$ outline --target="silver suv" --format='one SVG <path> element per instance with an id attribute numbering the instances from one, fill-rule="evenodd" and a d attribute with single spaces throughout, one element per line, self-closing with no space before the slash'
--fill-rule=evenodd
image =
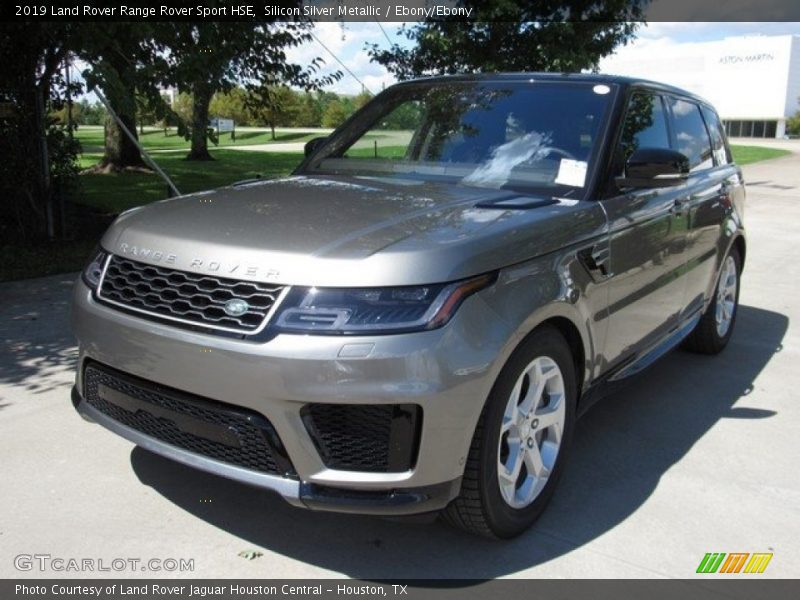
<path id="1" fill-rule="evenodd" d="M 744 192 L 741 171 L 732 161 L 719 117 L 705 101 L 681 90 L 651 82 L 591 75 L 508 74 L 427 79 L 399 84 L 380 94 L 328 137 L 308 142 L 304 161 L 290 178 L 247 182 L 159 202 L 123 213 L 110 228 L 75 288 L 73 320 L 81 351 L 73 401 L 80 414 L 153 452 L 221 476 L 276 491 L 293 505 L 320 510 L 395 515 L 440 511 L 453 524 L 486 536 L 511 537 L 527 529 L 544 509 L 567 462 L 576 419 L 617 382 L 634 375 L 679 343 L 706 354 L 720 352 L 732 336 L 745 249 L 742 219 Z"/>

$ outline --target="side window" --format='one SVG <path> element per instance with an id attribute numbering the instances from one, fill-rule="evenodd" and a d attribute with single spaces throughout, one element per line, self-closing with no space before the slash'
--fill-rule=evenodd
<path id="1" fill-rule="evenodd" d="M 709 168 L 713 166 L 711 141 L 698 105 L 694 103 L 675 98 L 669 98 L 671 107 L 673 127 L 676 140 L 676 149 L 688 157 L 691 171 L 695 171 Z"/>
<path id="2" fill-rule="evenodd" d="M 712 149 L 716 164 L 721 165 L 728 164 L 733 162 L 725 140 L 724 128 L 717 115 L 713 110 L 706 106 L 702 106 L 701 109 L 711 137 Z"/>
<path id="3" fill-rule="evenodd" d="M 625 116 L 621 140 L 622 164 L 639 148 L 669 148 L 670 146 L 666 115 L 661 97 L 654 94 L 637 92 L 631 98 Z"/>

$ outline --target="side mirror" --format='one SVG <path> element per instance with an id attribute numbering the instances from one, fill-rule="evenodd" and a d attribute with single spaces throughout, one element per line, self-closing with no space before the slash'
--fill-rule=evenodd
<path id="1" fill-rule="evenodd" d="M 314 153 L 322 144 L 329 139 L 326 137 L 318 137 L 310 140 L 305 144 L 304 149 L 305 157 L 308 157 Z"/>
<path id="2" fill-rule="evenodd" d="M 644 188 L 667 187 L 679 185 L 686 181 L 690 172 L 689 160 L 685 155 L 674 150 L 662 148 L 638 148 L 629 158 L 625 167 L 625 176 L 616 178 L 617 186 L 621 188 Z"/>

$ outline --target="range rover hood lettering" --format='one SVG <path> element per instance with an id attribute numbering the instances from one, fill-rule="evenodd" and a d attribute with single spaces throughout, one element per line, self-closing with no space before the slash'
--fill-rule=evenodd
<path id="1" fill-rule="evenodd" d="M 352 178 L 292 177 L 284 179 L 257 181 L 161 201 L 122 215 L 102 238 L 104 249 L 145 263 L 239 279 L 295 285 L 350 286 L 410 285 L 456 280 L 530 258 L 558 245 L 572 219 L 582 212 L 600 228 L 605 224 L 600 209 L 592 202 L 569 207 L 549 198 L 522 196 L 513 192 L 441 183 L 396 183 L 386 179 Z M 560 213 L 565 221 L 564 227 L 556 225 Z"/>

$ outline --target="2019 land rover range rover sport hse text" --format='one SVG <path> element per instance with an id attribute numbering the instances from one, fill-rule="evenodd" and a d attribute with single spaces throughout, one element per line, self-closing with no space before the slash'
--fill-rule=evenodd
<path id="1" fill-rule="evenodd" d="M 256 180 L 158 202 L 123 213 L 109 229 L 75 288 L 73 322 L 81 349 L 73 402 L 83 416 L 152 451 L 211 473 L 276 491 L 292 504 L 314 509 L 390 515 L 441 512 L 449 522 L 482 535 L 510 538 L 529 527 L 545 507 L 565 466 L 577 417 L 615 383 L 638 372 L 678 344 L 703 353 L 719 353 L 732 337 L 745 252 L 742 174 L 732 160 L 718 115 L 703 99 L 658 83 L 597 75 L 501 74 L 424 79 L 397 84 L 377 96 L 331 135 L 308 142 L 305 159 L 292 176 L 275 180 Z"/>

